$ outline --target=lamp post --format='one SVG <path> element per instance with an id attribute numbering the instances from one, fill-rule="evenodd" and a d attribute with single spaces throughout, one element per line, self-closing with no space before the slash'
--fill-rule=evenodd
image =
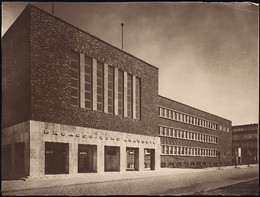
<path id="1" fill-rule="evenodd" d="M 221 152 L 219 150 L 217 154 L 218 156 L 218 169 L 220 169 L 220 158 Z"/>

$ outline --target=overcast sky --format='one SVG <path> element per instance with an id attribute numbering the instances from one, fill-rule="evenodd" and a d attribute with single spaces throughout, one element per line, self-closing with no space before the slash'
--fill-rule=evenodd
<path id="1" fill-rule="evenodd" d="M 174 2 L 162 3 L 89 3 L 59 3 L 54 3 L 55 15 L 60 18 L 121 49 L 121 23 L 124 23 L 124 50 L 133 55 L 159 68 L 159 94 L 174 100 L 225 118 L 232 120 L 232 125 L 258 123 L 259 94 L 258 77 L 259 70 L 258 23 L 258 6 L 246 2 L 236 3 L 178 3 Z M 25 7 L 27 3 L 22 2 L 16 3 L 4 2 L 2 6 L 2 36 Z M 51 3 L 31 3 L 46 11 L 51 12 Z"/>

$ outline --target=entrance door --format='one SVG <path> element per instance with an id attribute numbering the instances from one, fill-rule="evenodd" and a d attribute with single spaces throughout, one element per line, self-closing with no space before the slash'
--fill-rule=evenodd
<path id="1" fill-rule="evenodd" d="M 1 168 L 2 179 L 6 179 L 10 177 L 11 171 L 11 144 L 7 144 L 9 145 L 3 145 L 2 148 L 2 170 Z"/>
<path id="2" fill-rule="evenodd" d="M 93 172 L 97 172 L 97 146 L 95 145 L 80 145 L 79 143 L 78 148 L 78 172 L 81 173 Z"/>
<path id="3" fill-rule="evenodd" d="M 120 147 L 105 146 L 105 169 L 106 173 L 108 171 L 120 171 Z"/>
<path id="4" fill-rule="evenodd" d="M 145 170 L 155 170 L 155 150 L 153 149 L 144 149 L 144 164 Z"/>
<path id="5" fill-rule="evenodd" d="M 25 175 L 24 164 L 24 151 L 25 145 L 24 147 L 24 142 L 19 142 L 21 143 L 15 143 L 15 170 L 14 168 L 15 172 L 15 176 L 20 177 L 24 176 Z"/>
<path id="6" fill-rule="evenodd" d="M 59 143 L 45 142 L 45 174 L 64 174 L 68 173 L 68 167 L 69 163 L 68 162 L 68 156 L 69 144 L 67 143 Z M 67 169 L 66 167 L 67 165 Z"/>

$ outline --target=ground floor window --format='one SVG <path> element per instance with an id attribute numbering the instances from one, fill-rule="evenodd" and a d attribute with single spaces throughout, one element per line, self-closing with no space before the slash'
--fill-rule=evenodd
<path id="1" fill-rule="evenodd" d="M 126 170 L 129 171 L 138 171 L 139 169 L 139 149 L 137 148 L 133 148 L 127 147 L 126 150 L 127 157 L 127 161 L 126 164 L 127 162 Z"/>
<path id="2" fill-rule="evenodd" d="M 85 145 L 79 144 L 78 147 L 78 172 L 80 173 L 97 172 L 97 146 L 95 145 Z"/>
<path id="3" fill-rule="evenodd" d="M 105 147 L 105 170 L 106 172 L 111 171 L 120 171 L 120 147 L 106 146 Z"/>
<path id="4" fill-rule="evenodd" d="M 68 174 L 69 172 L 69 144 L 67 143 L 59 143 L 49 142 L 45 142 L 45 174 Z"/>

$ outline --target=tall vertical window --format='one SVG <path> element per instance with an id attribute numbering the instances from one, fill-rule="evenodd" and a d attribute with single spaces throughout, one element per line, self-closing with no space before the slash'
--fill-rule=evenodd
<path id="1" fill-rule="evenodd" d="M 90 109 L 92 109 L 92 59 L 86 56 L 85 57 L 85 108 Z"/>
<path id="2" fill-rule="evenodd" d="M 127 117 L 133 118 L 132 117 L 132 96 L 133 98 L 132 93 L 132 75 L 128 74 L 127 75 Z"/>
<path id="3" fill-rule="evenodd" d="M 123 116 L 124 104 L 124 75 L 123 71 L 119 70 L 118 71 L 118 115 L 119 115 Z"/>
<path id="4" fill-rule="evenodd" d="M 141 79 L 137 77 L 136 78 L 136 119 L 140 119 L 141 105 Z"/>
<path id="5" fill-rule="evenodd" d="M 98 61 L 97 64 L 97 110 L 99 111 L 103 111 L 104 109 L 104 68 L 103 63 L 102 63 Z"/>
<path id="6" fill-rule="evenodd" d="M 110 66 L 108 66 L 108 113 L 112 113 L 113 115 L 114 111 L 114 68 Z"/>
<path id="7" fill-rule="evenodd" d="M 70 87 L 71 91 L 71 104 L 74 106 L 79 106 L 79 99 L 80 85 L 79 87 L 80 81 L 80 57 L 79 53 L 72 51 L 71 51 L 70 55 L 71 63 L 70 67 L 71 75 L 71 83 Z"/>

